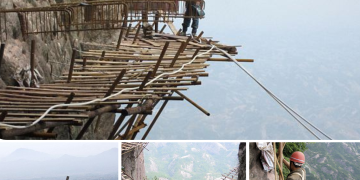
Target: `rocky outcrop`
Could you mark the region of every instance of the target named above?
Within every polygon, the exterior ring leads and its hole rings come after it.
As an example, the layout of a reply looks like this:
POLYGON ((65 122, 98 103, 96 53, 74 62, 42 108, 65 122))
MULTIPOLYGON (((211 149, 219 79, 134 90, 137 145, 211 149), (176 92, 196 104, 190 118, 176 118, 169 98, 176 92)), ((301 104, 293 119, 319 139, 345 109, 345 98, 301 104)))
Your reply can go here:
POLYGON ((124 172, 129 175, 135 180, 144 180, 146 177, 145 173, 144 154, 141 148, 137 147, 131 151, 124 154, 122 156, 121 164, 124 172))
POLYGON ((250 160, 249 164, 250 166, 250 175, 249 179, 252 180, 275 180, 275 174, 273 170, 269 172, 264 171, 260 160, 261 152, 258 148, 257 149, 256 143, 251 143, 249 144, 250 160))
MULTIPOLYGON (((43 80, 39 83, 50 83, 53 81, 64 72, 68 70, 73 48, 80 49, 83 42, 91 42, 95 44, 107 43, 108 44, 117 40, 119 31, 99 31, 77 32, 73 32, 69 34, 62 33, 52 34, 45 34, 29 35, 25 38, 24 38, 21 30, 19 18, 15 12, 7 15, 7 38, 5 42, 5 31, 0 32, 3 36, 3 41, 0 43, 5 43, 5 49, 3 59, 0 67, 0 89, 4 89, 7 86, 21 86, 15 78, 21 70, 28 71, 30 66, 30 54, 31 40, 35 40, 36 44, 35 49, 35 63, 36 69, 43 78, 43 80)), ((82 139, 107 139, 109 132, 113 125, 115 116, 111 114, 101 116, 99 123, 93 123, 82 139)), ((29 1, 21 0, 14 0, 10 1, 0 1, 0 8, 7 9, 11 9, 15 6, 18 8, 41 7, 45 7, 55 3, 70 2, 70 0, 29 1)), ((71 127, 65 126, 63 127, 58 127, 53 131, 58 134, 57 139, 69 139, 76 136, 82 127, 71 127)), ((91 48, 95 48, 102 49, 101 45, 97 45, 91 48)))
POLYGON ((245 180, 246 178, 246 165, 247 167, 246 162, 246 143, 240 143, 239 147, 239 151, 238 156, 239 159, 238 180, 245 180))
MULTIPOLYGON (((20 84, 15 81, 14 76, 21 70, 28 70, 30 66, 30 48, 31 40, 36 40, 35 53, 35 67, 44 78, 43 83, 48 83, 52 81, 56 75, 60 75, 67 66, 63 65, 69 62, 72 51, 71 41, 63 35, 59 33, 56 37, 52 35, 28 35, 25 41, 21 31, 19 18, 16 13, 7 14, 7 27, 6 29, 7 39, 5 39, 5 30, 2 28, 3 41, 0 43, 5 43, 5 47, 3 59, 1 63, 0 76, 0 88, 5 88, 4 84, 16 86, 20 84)), ((50 6, 49 2, 56 3, 52 1, 35 1, 14 0, 10 1, 0 1, 0 8, 8 9, 12 9, 14 5, 18 8, 29 7, 33 7, 50 6)))

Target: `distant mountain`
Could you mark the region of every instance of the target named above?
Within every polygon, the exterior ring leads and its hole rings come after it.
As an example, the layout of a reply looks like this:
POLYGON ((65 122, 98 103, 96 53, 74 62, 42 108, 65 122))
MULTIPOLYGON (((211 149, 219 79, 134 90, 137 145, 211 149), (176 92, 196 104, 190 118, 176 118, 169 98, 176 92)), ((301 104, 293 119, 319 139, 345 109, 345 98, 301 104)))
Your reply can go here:
POLYGON ((170 180, 193 179, 199 179, 214 180, 221 177, 221 173, 226 173, 237 165, 238 161, 237 156, 239 144, 237 143, 150 143, 146 148, 150 151, 145 151, 144 158, 145 158, 146 176, 150 178, 156 177, 170 180))
POLYGON ((309 149, 305 151, 306 159, 307 180, 330 180, 334 179, 341 180, 356 180, 360 179, 360 143, 310 143, 307 145, 309 149))
POLYGON ((32 150, 23 148, 21 148, 16 150, 7 156, 3 158, 0 159, 2 163, 3 162, 13 161, 20 160, 24 160, 39 161, 43 161, 50 160, 55 158, 57 157, 46 153, 45 153, 32 150))
MULTIPOLYGON (((90 173, 94 177, 100 177, 96 180, 100 180, 102 176, 117 176, 118 172, 118 149, 114 148, 96 155, 85 157, 79 157, 68 155, 63 155, 57 158, 47 154, 27 149, 19 149, 15 151, 8 156, 4 158, 6 161, 0 164, 0 180, 22 180, 29 179, 37 180, 48 179, 51 177, 58 177, 62 179, 67 176, 89 176, 90 173)), ((56 178, 51 178, 49 179, 56 180, 56 178)), ((76 180, 73 177, 72 180, 76 180)), ((80 177, 79 180, 83 180, 80 177)))

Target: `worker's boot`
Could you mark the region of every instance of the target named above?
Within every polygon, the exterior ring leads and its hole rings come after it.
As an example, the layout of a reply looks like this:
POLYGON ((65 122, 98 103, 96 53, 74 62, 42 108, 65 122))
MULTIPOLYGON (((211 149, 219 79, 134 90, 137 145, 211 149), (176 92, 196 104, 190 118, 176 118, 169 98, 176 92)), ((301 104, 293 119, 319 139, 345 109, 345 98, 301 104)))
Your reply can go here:
POLYGON ((178 35, 182 36, 186 36, 186 33, 184 32, 182 32, 178 35))

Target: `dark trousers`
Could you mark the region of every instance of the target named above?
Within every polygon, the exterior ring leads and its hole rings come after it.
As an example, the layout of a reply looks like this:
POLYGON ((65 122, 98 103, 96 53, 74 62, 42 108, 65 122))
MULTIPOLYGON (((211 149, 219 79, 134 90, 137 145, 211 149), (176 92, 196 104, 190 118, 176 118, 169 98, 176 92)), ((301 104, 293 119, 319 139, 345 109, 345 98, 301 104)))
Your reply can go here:
MULTIPOLYGON (((191 26, 192 28, 192 33, 195 33, 196 34, 199 24, 199 18, 192 18, 193 21, 191 26)), ((191 22, 191 18, 184 18, 184 21, 182 25, 183 25, 183 32, 186 33, 191 22)))

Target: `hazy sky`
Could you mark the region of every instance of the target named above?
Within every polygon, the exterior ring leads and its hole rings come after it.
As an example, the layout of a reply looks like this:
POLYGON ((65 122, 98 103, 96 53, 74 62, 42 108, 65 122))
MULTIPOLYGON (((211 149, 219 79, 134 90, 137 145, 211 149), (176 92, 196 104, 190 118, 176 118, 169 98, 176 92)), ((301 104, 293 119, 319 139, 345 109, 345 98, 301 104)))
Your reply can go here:
POLYGON ((85 156, 94 155, 98 154, 110 149, 114 148, 118 148, 118 142, 60 142, 62 141, 54 142, 43 141, 41 142, 37 141, 37 142, 33 141, 29 142, 25 141, 19 142, 13 142, 1 141, 0 146, 0 158, 5 156, 20 148, 24 148, 46 153, 53 155, 61 155, 65 154, 69 155, 85 157, 85 156))
MULTIPOLYGON (((360 1, 356 0, 228 0, 216 1, 208 0, 206 4, 206 18, 201 20, 199 31, 205 31, 204 37, 213 37, 223 43, 230 45, 244 45, 239 49, 239 58, 254 58, 256 63, 243 63, 247 68, 266 86, 282 99, 316 125, 336 139, 360 139, 360 81, 360 21, 360 1)), ((148 139, 225 139, 229 140, 240 139, 315 139, 290 116, 256 84, 232 63, 210 63, 208 70, 210 77, 201 78, 202 86, 192 87, 184 93, 211 113, 210 118, 204 115, 187 102, 170 102, 150 134, 148 139)), ((181 28, 181 19, 175 22, 177 27, 181 28)))

